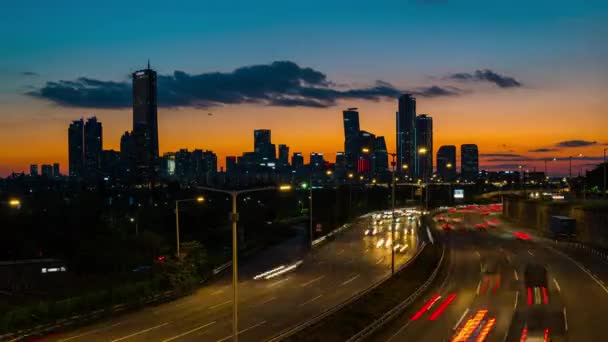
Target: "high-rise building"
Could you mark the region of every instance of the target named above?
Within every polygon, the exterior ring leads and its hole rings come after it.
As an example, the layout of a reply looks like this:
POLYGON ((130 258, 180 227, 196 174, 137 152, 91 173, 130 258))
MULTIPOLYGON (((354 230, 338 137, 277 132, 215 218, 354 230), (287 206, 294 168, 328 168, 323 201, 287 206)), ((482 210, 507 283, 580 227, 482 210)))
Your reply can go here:
POLYGON ((118 177, 121 171, 120 152, 113 150, 102 150, 100 157, 100 169, 101 173, 105 176, 118 177))
POLYGON ((157 109, 157 75, 155 71, 149 68, 149 62, 147 69, 137 71, 132 74, 133 80, 133 129, 132 133, 134 137, 135 159, 135 165, 139 182, 146 183, 153 181, 157 170, 157 161, 159 153, 157 109))
POLYGON ((283 144, 279 144, 278 149, 278 158, 279 166, 284 167, 288 166, 289 164, 289 148, 287 145, 283 144))
POLYGON ((432 118, 427 115, 423 114, 416 117, 416 146, 417 156, 415 166, 415 176, 420 178, 426 181, 429 180, 433 172, 433 125, 432 118))
POLYGON ((120 159, 121 167, 126 176, 132 175, 134 168, 135 170, 136 157, 135 144, 135 140, 134 135, 127 131, 121 136, 120 147, 120 159))
POLYGON ((311 169, 320 169, 324 167, 324 158, 323 153, 310 152, 310 163, 311 169))
POLYGON ((61 176, 60 169, 60 164, 58 163, 54 163, 53 166, 53 176, 56 177, 56 178, 61 176))
POLYGON ((304 160, 303 156, 301 152, 294 152, 291 159, 291 163, 294 170, 297 170, 301 168, 304 164, 304 160))
POLYGON ((237 170, 237 160, 236 156, 227 156, 226 159, 226 171, 228 174, 232 174, 236 172, 237 170))
POLYGON ((41 167, 41 175, 48 178, 53 178, 52 165, 46 164, 42 164, 41 167))
POLYGON ((89 178, 93 178, 100 175, 99 174, 101 167, 101 155, 103 147, 102 140, 102 124, 98 121, 96 117, 92 117, 86 120, 84 128, 84 153, 85 175, 89 178))
POLYGON ((456 146, 452 145, 443 145, 438 149, 437 154, 437 173, 441 180, 446 181, 453 181, 456 177, 456 146))
POLYGON ((398 110, 396 114, 396 134, 397 168, 402 174, 406 174, 411 178, 414 174, 414 167, 417 153, 416 148, 416 100, 411 94, 404 94, 398 98, 398 110))
POLYGON ((36 164, 31 164, 30 167, 30 176, 38 176, 38 165, 36 164))
POLYGON ((259 161, 274 161, 276 158, 275 146, 271 143, 271 130, 267 129, 258 129, 254 131, 254 150, 259 156, 261 160, 259 161))
POLYGON ((478 154, 478 148, 476 144, 462 144, 461 147, 461 179, 468 181, 475 181, 478 176, 479 167, 478 154))
POLYGON ((359 137, 360 128, 358 108, 350 108, 343 111, 343 120, 345 141, 344 144, 344 149, 347 167, 350 170, 357 170, 359 155, 361 148, 359 137))
POLYGON ((374 151, 375 161, 374 166, 375 174, 382 177, 388 174, 389 170, 388 152, 387 149, 385 139, 382 135, 375 138, 375 144, 374 151))
POLYGON ((357 172, 360 173, 369 175, 374 174, 375 170, 375 153, 374 151, 376 138, 374 134, 366 131, 359 131, 359 136, 358 140, 360 145, 360 150, 358 154, 357 172))
POLYGON ((79 178, 84 176, 84 119, 72 121, 68 129, 68 150, 69 172, 69 176, 72 177, 79 178))

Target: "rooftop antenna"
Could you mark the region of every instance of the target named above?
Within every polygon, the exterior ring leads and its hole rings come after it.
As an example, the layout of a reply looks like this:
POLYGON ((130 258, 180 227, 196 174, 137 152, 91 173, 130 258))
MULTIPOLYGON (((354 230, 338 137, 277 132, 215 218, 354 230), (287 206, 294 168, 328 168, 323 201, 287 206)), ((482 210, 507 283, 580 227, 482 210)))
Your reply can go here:
POLYGON ((147 69, 150 69, 150 61, 148 58, 147 69))

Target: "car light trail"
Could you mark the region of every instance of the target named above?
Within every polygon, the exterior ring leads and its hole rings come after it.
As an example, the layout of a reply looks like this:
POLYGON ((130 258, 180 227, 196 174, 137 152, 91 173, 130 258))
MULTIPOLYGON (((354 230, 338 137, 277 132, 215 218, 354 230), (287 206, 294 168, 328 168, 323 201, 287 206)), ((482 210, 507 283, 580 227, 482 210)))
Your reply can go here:
POLYGON ((520 337, 520 342, 525 342, 527 338, 528 329, 526 327, 522 330, 521 339, 520 337))
POLYGON ((467 341, 480 324, 482 320, 487 314, 488 310, 478 310, 476 314, 466 322, 463 328, 459 332, 452 340, 452 342, 460 342, 467 341))
POLYGON ((488 281, 488 277, 485 277, 481 288, 481 293, 484 294, 487 286, 488 281))
POLYGON ((268 275, 278 271, 286 267, 285 265, 281 265, 281 266, 275 268, 257 275, 252 279, 256 280, 262 278, 268 275))
POLYGON ((549 340, 549 328, 546 328, 544 332, 544 342, 548 342, 549 340))
POLYGON ((496 278, 495 286, 494 287, 493 292, 496 293, 499 287, 500 283, 500 277, 499 274, 496 278))
POLYGON ((379 247, 383 246, 384 242, 384 239, 379 239, 381 240, 377 241, 376 246, 376 248, 381 248, 379 247))
POLYGON ((437 294, 438 295, 433 296, 418 312, 411 317, 411 320, 415 320, 419 319, 422 315, 424 315, 435 302, 441 298, 441 296, 437 294))
POLYGON ((527 303, 528 305, 532 305, 533 301, 532 292, 532 288, 527 288, 527 303))
POLYGON ((302 264, 303 262, 304 261, 300 260, 295 263, 278 271, 275 272, 264 277, 264 279, 268 280, 285 273, 290 271, 296 268, 302 264))
POLYGON ((492 319, 488 320, 481 330, 476 340, 478 342, 482 342, 486 340, 486 338, 493 328, 496 322, 496 318, 490 318, 492 319))
POLYGON ((547 292, 547 289, 544 287, 542 287, 543 300, 544 304, 548 304, 549 300, 547 292))
POLYGON ((451 294, 437 309, 429 318, 429 320, 436 320, 456 297, 456 294, 451 294))

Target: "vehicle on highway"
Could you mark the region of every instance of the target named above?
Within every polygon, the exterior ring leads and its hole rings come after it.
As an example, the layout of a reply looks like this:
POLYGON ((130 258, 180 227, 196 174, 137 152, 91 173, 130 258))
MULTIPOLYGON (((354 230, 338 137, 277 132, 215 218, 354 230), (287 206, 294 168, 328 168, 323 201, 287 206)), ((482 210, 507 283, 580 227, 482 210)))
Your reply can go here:
POLYGON ((484 223, 478 223, 474 225, 475 228, 480 231, 486 231, 488 227, 488 224, 484 223))

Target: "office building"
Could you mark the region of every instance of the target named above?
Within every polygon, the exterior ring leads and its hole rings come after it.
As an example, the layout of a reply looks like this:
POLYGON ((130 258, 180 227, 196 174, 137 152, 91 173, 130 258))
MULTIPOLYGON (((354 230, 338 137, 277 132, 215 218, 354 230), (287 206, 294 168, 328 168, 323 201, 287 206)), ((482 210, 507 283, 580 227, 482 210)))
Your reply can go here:
POLYGON ((416 146, 417 156, 415 166, 415 176, 427 182, 431 178, 433 171, 433 133, 432 135, 433 125, 432 118, 427 115, 423 114, 416 117, 416 146))
POLYGON ((303 156, 301 152, 294 152, 291 159, 291 164, 293 169, 296 170, 297 170, 303 167, 304 163, 304 160, 303 156))
POLYGON ((275 145, 271 141, 271 130, 265 129, 258 129, 254 131, 254 152, 256 152, 260 158, 260 162, 267 162, 276 160, 276 152, 275 145))
POLYGON ((473 144, 462 144, 461 147, 461 178, 466 181, 475 181, 478 176, 479 167, 478 156, 478 149, 477 145, 473 144))
POLYGON ((59 177, 61 176, 60 169, 60 164, 58 163, 54 163, 53 166, 53 176, 55 177, 59 177))
POLYGON ((68 153, 69 175, 71 177, 80 178, 84 176, 84 127, 84 119, 72 121, 68 129, 68 153))
POLYGON ((357 172, 361 174, 369 175, 373 175, 375 172, 375 157, 374 150, 376 142, 376 138, 374 134, 366 131, 359 131, 359 139, 360 149, 357 167, 357 172))
POLYGON ((41 175, 48 178, 53 178, 52 165, 46 164, 42 164, 41 167, 41 175))
POLYGON ((136 157, 135 144, 135 140, 134 135, 126 131, 121 137, 120 146, 120 162, 125 176, 129 177, 133 173, 132 170, 135 170, 136 157))
POLYGON ((233 174, 237 172, 237 160, 236 156, 227 156, 226 159, 226 172, 229 174, 233 174))
POLYGON ((29 171, 30 176, 37 176, 39 175, 38 170, 38 165, 36 164, 31 164, 30 167, 30 173, 29 171))
POLYGON ((95 178, 100 175, 101 163, 101 155, 103 147, 102 138, 102 124, 98 121, 96 117, 92 117, 86 120, 84 128, 84 154, 85 174, 87 178, 95 178))
POLYGON ((438 149, 437 154, 437 173, 439 178, 443 181, 451 181, 455 180, 456 176, 456 146, 452 145, 443 145, 438 149))
POLYGON ((347 168, 353 172, 357 169, 359 154, 361 151, 361 146, 359 140, 360 127, 359 118, 359 113, 357 108, 350 108, 343 111, 343 116, 344 134, 345 138, 344 143, 344 151, 346 160, 347 168))
POLYGON ((279 144, 278 149, 278 162, 279 166, 283 168, 288 166, 289 164, 289 148, 287 145, 283 144, 279 144))
POLYGON ((411 178, 414 174, 414 166, 416 158, 416 100, 411 94, 404 94, 398 98, 398 110, 396 114, 396 131, 397 169, 401 170, 402 174, 408 175, 411 178))
POLYGON ((384 136, 379 136, 375 138, 374 155, 375 158, 374 163, 374 170, 376 175, 381 178, 385 177, 390 171, 389 166, 389 162, 388 153, 384 136))
POLYGON ((324 158, 323 153, 310 152, 310 165, 312 170, 318 170, 323 168, 324 166, 324 158))
POLYGON ((157 75, 155 71, 151 69, 148 62, 148 68, 137 71, 132 74, 133 81, 133 129, 132 133, 134 141, 134 151, 136 174, 140 183, 148 183, 153 182, 157 169, 157 161, 159 154, 157 111, 157 75))

